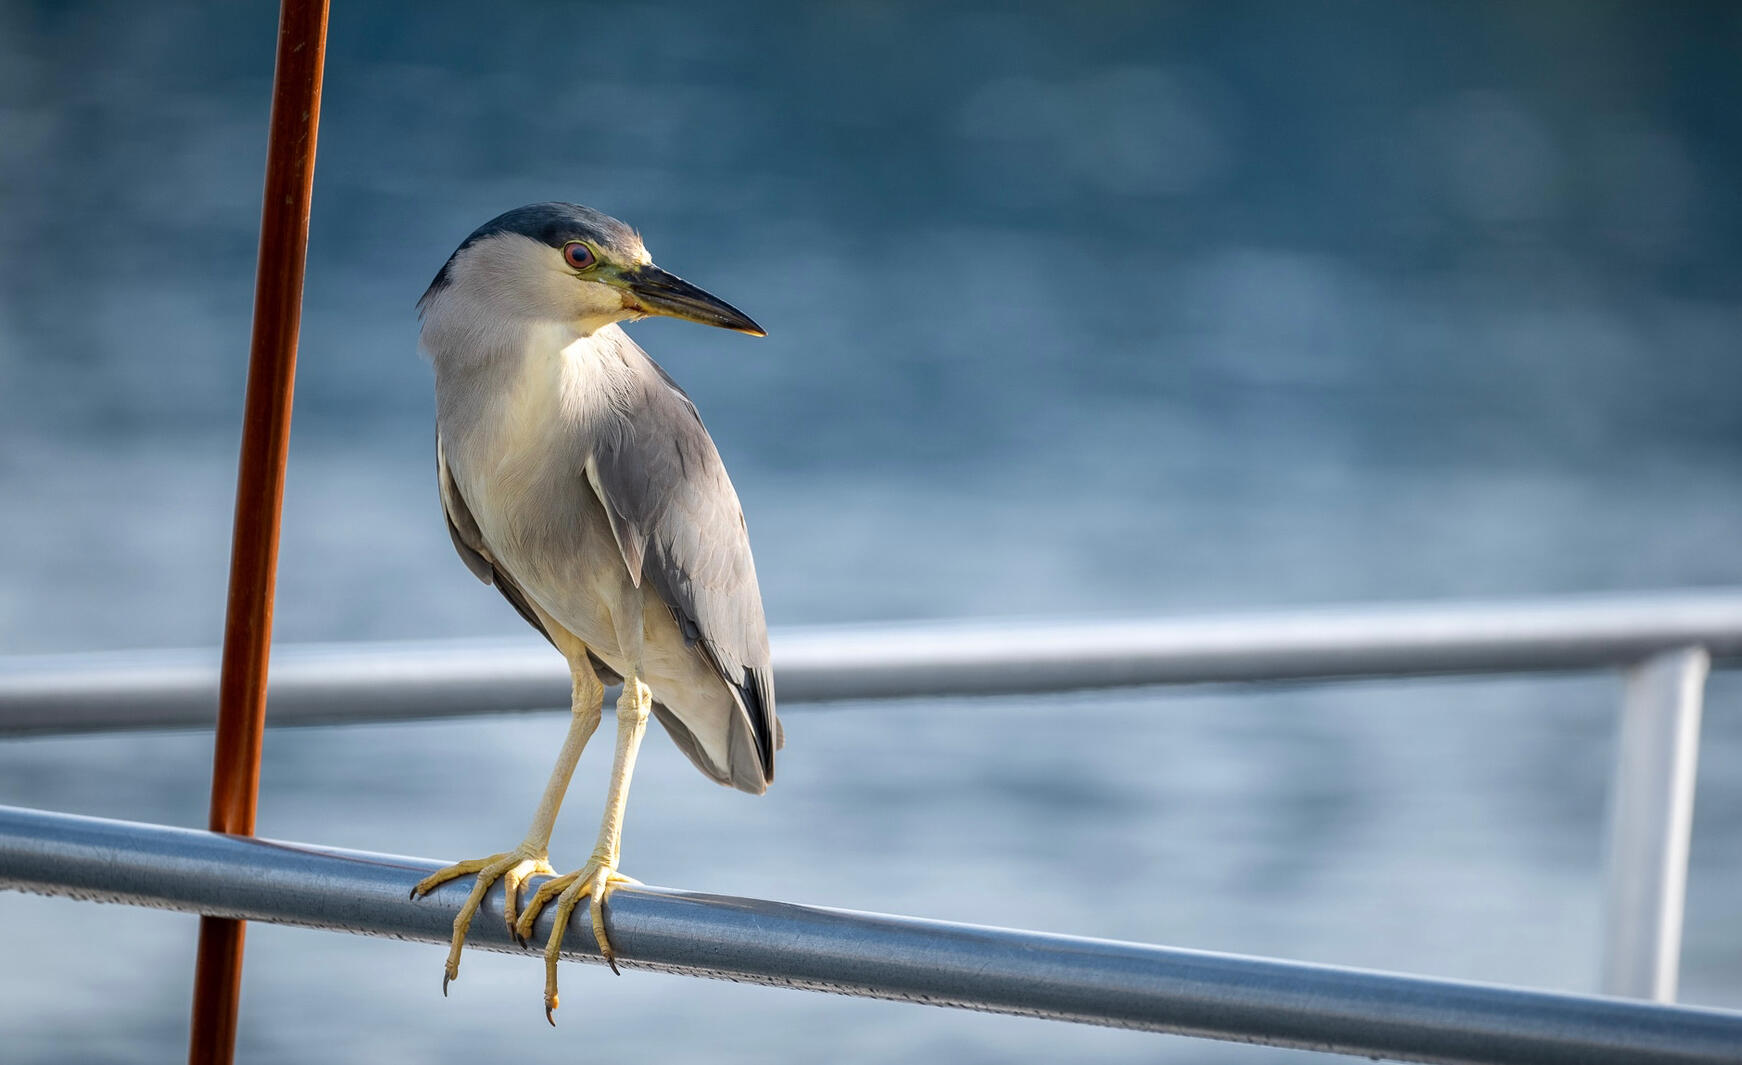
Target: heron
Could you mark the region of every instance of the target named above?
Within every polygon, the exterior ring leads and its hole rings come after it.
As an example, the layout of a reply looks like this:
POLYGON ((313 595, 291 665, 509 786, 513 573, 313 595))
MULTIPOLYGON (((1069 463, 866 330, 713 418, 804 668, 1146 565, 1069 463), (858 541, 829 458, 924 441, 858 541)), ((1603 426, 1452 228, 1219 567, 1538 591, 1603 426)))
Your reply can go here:
POLYGON ((550 201, 509 210, 472 232, 446 262, 418 304, 421 348, 435 369, 437 485, 453 545, 472 574, 493 587, 565 658, 571 675, 571 714, 554 767, 525 838, 511 850, 446 866, 411 889, 415 899, 450 881, 472 876, 471 891, 454 920, 442 991, 455 979, 470 924, 493 884, 502 882, 508 931, 523 944, 546 908, 555 914, 544 951, 546 1019, 555 1024, 558 957, 570 916, 582 898, 589 899, 593 934, 604 959, 618 970, 604 920, 611 890, 632 881, 617 870, 630 777, 651 715, 699 770, 720 784, 761 795, 773 780, 775 752, 781 745, 764 612, 742 507, 693 401, 619 324, 657 314, 763 337, 760 326, 733 306, 654 265, 636 230, 592 208, 550 201), (614 760, 597 845, 582 868, 557 877, 548 853, 553 827, 579 757, 601 721, 606 684, 619 683, 614 760), (550 875, 521 906, 524 883, 538 873, 550 875))

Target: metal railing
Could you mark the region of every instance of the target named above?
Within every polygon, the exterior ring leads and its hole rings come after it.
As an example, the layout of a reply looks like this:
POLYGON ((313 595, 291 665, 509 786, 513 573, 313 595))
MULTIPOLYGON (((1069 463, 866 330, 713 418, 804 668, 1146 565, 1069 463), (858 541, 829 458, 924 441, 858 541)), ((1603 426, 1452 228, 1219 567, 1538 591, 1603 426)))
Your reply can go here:
MULTIPOLYGON (((776 632, 773 644, 783 706, 821 700, 950 694, 1034 692, 1154 684, 1312 680, 1622 668, 1626 674, 1610 819, 1602 988, 1609 994, 1674 1001, 1703 688, 1708 668, 1742 660, 1742 592, 1710 592, 1460 605, 1418 605, 1121 622, 932 624, 776 632)), ((1223 956, 628 888, 612 913, 628 958, 682 971, 1085 1021, 1429 1061, 1742 1061, 1742 1013, 1700 1011, 1223 956), (765 930, 776 917, 791 924, 789 946, 774 952, 765 930)), ((0 810, 0 884, 242 917, 445 941, 447 915, 404 902, 405 888, 434 863, 13 810, 0 810)), ((527 640, 289 647, 277 650, 270 691, 273 724, 397 719, 567 706, 569 682, 558 655, 527 640)), ((167 651, 0 659, 0 734, 210 725, 216 710, 216 655, 167 651)), ((510 949, 505 936, 479 945, 510 949)))
MULTIPOLYGON (((1742 1013, 1557 993, 846 911, 635 886, 615 890, 608 913, 609 931, 622 966, 1137 1029, 1418 1061, 1585 1065, 1735 1062, 1742 1045, 1742 1013)), ((439 862, 0 807, 0 884, 40 892, 446 944, 468 884, 450 883, 416 904, 407 900, 409 888, 439 862)), ((513 944, 501 919, 499 891, 467 940, 472 947, 537 954, 549 929, 548 916, 527 949, 513 944)), ((575 921, 566 933, 565 958, 599 961, 589 922, 575 921)))
MULTIPOLYGON (((1218 616, 1083 622, 1010 621, 777 629, 770 639, 782 707, 819 701, 969 694, 1007 694, 1148 685, 1570 671, 1632 666, 1664 651, 1701 646, 1716 660, 1742 660, 1742 591, 1575 598, 1472 604, 1395 605, 1218 616)), ((521 639, 276 646, 269 686, 273 725, 372 721, 567 707, 571 682, 560 657, 531 635, 521 639)), ((216 712, 216 651, 142 651, 0 658, 0 733, 63 732, 115 728, 210 727, 216 712)))

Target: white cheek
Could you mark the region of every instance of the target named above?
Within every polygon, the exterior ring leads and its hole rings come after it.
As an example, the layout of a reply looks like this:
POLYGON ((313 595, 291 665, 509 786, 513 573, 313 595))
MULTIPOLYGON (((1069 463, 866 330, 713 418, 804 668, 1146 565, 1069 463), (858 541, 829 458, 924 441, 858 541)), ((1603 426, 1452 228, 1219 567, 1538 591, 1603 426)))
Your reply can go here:
POLYGON ((573 301, 583 314, 626 313, 621 289, 599 282, 570 279, 569 284, 571 288, 573 301))
POLYGON ((561 324, 581 336, 590 335, 606 325, 636 316, 635 310, 624 306, 624 293, 616 287, 578 277, 561 262, 559 250, 518 235, 493 237, 464 250, 456 259, 454 285, 488 308, 488 317, 561 324))
POLYGON ((603 283, 575 279, 571 277, 566 280, 571 289, 568 300, 576 327, 582 336, 588 336, 604 326, 632 317, 634 312, 626 306, 622 290, 603 283))

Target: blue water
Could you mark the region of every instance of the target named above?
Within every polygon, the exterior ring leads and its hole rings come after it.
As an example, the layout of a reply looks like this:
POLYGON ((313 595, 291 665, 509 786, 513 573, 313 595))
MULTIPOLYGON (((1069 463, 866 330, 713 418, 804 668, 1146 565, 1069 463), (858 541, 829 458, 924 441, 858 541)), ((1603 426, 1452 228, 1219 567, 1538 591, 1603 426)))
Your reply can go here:
MULTIPOLYGON (((531 634, 452 557, 433 491, 429 373, 416 356, 413 303, 452 246, 482 219, 530 199, 576 198, 637 224, 660 262, 744 308, 771 330, 762 341, 660 321, 633 331, 698 400, 743 497, 774 624, 973 615, 1117 615, 1312 603, 1742 584, 1742 67, 1742 17, 1724 7, 1210 4, 988 7, 765 3, 734 6, 339 5, 332 31, 278 606, 282 640, 531 634)), ((655 735, 638 771, 625 870, 654 884, 1586 991, 1594 985, 1603 804, 1619 685, 1601 676, 792 707, 780 783, 761 800, 716 789, 655 735)), ((0 653, 213 644, 219 638, 272 44, 271 5, 8 4, 0 21, 0 653)), ((1306 1060, 1307 1055, 570 966, 557 1031, 542 1024, 536 961, 476 955, 444 1002, 438 948, 258 926, 250 929, 242 1040, 249 1061, 497 1060, 530 1053, 721 1061, 1306 1060)), ((499 849, 523 832, 564 722, 560 714, 271 734, 266 744, 262 833, 454 859, 499 849)), ((184 1040, 194 921, 130 909, 0 895, 0 1025, 7 1062, 173 1060, 184 1040)), ((0 743, 0 802, 183 824, 203 824, 209 737, 188 733, 0 743)), ((1682 998, 1742 1008, 1742 682, 1721 673, 1712 684, 1697 806, 1682 998)), ((583 764, 555 843, 559 866, 588 847, 604 776, 597 753, 583 764)))

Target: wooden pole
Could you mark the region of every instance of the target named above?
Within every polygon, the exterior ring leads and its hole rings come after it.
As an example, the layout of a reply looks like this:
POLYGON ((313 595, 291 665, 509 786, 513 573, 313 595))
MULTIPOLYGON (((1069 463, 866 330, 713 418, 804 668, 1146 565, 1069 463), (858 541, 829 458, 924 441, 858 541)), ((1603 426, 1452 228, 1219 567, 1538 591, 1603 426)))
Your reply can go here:
MULTIPOLYGON (((250 358, 240 456, 215 749, 209 827, 213 832, 252 835, 255 825, 285 465, 287 460, 328 12, 328 0, 281 0, 250 358)), ((194 986, 189 1053, 189 1065, 227 1065, 234 1057, 245 925, 235 920, 202 916, 194 986)))

